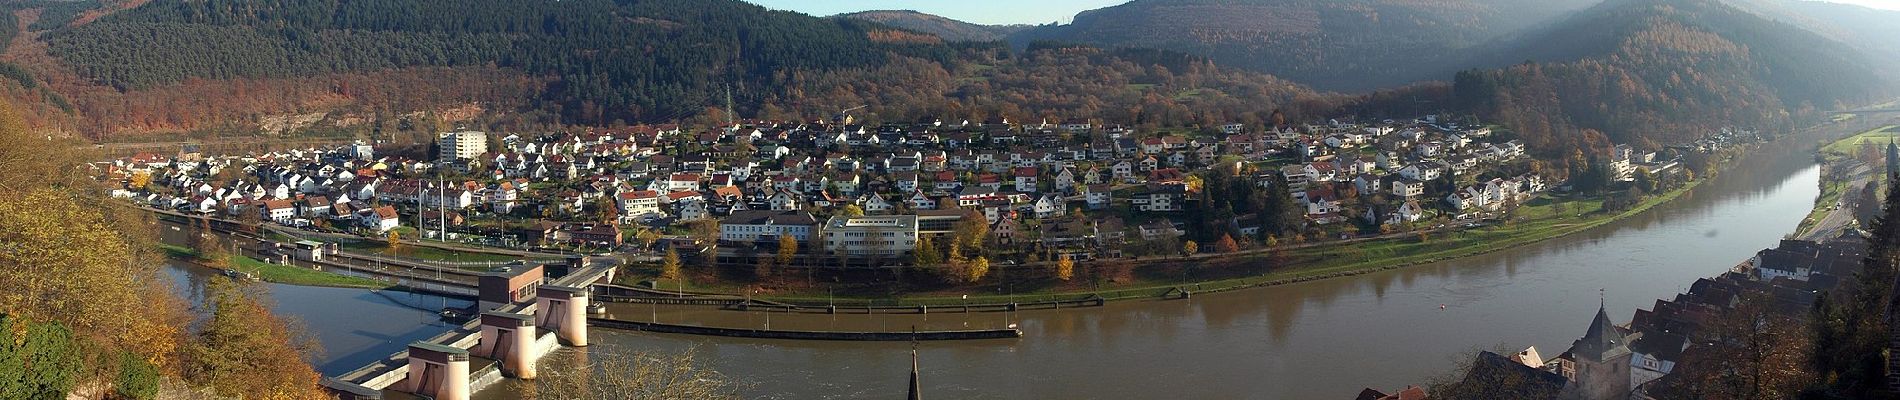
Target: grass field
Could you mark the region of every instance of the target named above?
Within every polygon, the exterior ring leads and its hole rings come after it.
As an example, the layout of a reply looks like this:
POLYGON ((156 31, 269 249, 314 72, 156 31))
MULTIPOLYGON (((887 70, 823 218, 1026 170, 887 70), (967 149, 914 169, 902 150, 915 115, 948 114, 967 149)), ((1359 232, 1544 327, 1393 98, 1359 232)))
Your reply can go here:
POLYGON ((1900 136, 1900 130, 1893 125, 1889 125, 1856 134, 1823 146, 1820 151, 1827 160, 1836 160, 1852 156, 1857 147, 1863 146, 1867 142, 1871 141, 1877 144, 1883 144, 1900 136))
POLYGON ((496 262, 503 263, 518 260, 518 257, 488 253, 458 252, 444 250, 432 247, 409 245, 400 246, 392 249, 386 243, 367 241, 345 241, 338 244, 340 248, 354 252, 368 253, 423 260, 459 262, 496 262))
MULTIPOLYGON (((260 279, 270 282, 294 285, 376 289, 387 288, 393 285, 370 279, 336 274, 299 267, 273 264, 245 256, 237 256, 232 259, 239 271, 256 274, 260 279)), ((164 244, 158 246, 170 257, 189 260, 197 257, 198 251, 180 246, 164 244)))

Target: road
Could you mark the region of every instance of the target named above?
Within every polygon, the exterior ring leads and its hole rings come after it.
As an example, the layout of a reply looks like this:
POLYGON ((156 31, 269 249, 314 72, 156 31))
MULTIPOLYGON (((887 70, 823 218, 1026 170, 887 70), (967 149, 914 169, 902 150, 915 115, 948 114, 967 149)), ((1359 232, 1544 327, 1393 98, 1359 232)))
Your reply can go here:
POLYGON ((1843 190, 1840 199, 1833 204, 1816 204, 1815 207, 1833 207, 1823 217, 1808 230, 1799 234, 1798 237, 1803 240, 1818 241, 1838 236, 1839 232, 1855 221, 1854 212, 1857 196, 1864 187, 1871 182, 1875 175, 1871 169, 1863 164, 1858 164, 1850 171, 1851 181, 1843 190))

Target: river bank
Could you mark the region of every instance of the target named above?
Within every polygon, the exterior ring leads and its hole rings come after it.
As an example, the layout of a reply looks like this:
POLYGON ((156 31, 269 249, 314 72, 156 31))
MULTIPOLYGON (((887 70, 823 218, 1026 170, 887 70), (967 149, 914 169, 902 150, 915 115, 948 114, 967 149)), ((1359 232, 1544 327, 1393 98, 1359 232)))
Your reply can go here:
POLYGON ((1810 239, 1828 234, 1850 226, 1856 222, 1855 211, 1861 190, 1868 184, 1882 184, 1872 178, 1879 176, 1885 165, 1869 165, 1868 162, 1884 158, 1886 144, 1900 136, 1900 127, 1893 125, 1884 125, 1823 144, 1815 154, 1821 161, 1824 170, 1819 185, 1822 192, 1816 198, 1812 209, 1795 231, 1797 236, 1810 239))
MULTIPOLYGON (((231 255, 232 262, 237 270, 246 273, 255 274, 257 278, 267 282, 292 285, 341 288, 377 289, 386 289, 394 287, 394 285, 376 280, 321 271, 299 267, 274 264, 243 255, 231 255)), ((199 258, 199 252, 186 247, 162 243, 157 245, 171 261, 196 265, 219 270, 224 269, 201 264, 199 258)))
MULTIPOLYGON (((752 294, 754 299, 806 306, 953 306, 1058 301, 1091 298, 1111 300, 1153 300, 1182 298, 1184 294, 1214 292, 1279 285, 1372 273, 1500 251, 1577 233, 1634 216, 1685 195, 1711 177, 1702 177, 1670 191, 1654 194, 1620 211, 1604 211, 1602 197, 1541 195, 1527 202, 1506 221, 1491 221, 1480 227, 1447 226, 1375 237, 1290 245, 1231 254, 1205 254, 1192 257, 1099 260, 1075 263, 1076 279, 1065 281, 1054 277, 1054 263, 1011 265, 992 264, 991 278, 983 284, 888 296, 840 295, 820 287, 752 294), (1101 275, 1119 275, 1112 282, 1101 275)), ((729 283, 696 284, 692 282, 656 281, 658 288, 683 290, 685 295, 744 296, 751 287, 729 283)), ((650 280, 660 272, 651 267, 625 275, 627 281, 650 280)), ((700 278, 718 278, 712 274, 700 274, 700 278)), ((1721 161, 1722 166, 1735 161, 1731 159, 1721 161)))

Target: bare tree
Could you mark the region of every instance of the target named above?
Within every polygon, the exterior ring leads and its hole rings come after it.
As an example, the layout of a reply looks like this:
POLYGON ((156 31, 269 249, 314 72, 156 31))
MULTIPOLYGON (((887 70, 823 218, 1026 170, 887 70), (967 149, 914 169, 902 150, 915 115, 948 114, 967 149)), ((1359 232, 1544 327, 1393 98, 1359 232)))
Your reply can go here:
POLYGON ((523 394, 529 399, 592 399, 609 400, 632 399, 738 399, 741 386, 722 374, 706 368, 698 363, 695 349, 673 354, 659 353, 601 351, 609 347, 598 347, 583 351, 562 352, 550 355, 540 375, 523 394))

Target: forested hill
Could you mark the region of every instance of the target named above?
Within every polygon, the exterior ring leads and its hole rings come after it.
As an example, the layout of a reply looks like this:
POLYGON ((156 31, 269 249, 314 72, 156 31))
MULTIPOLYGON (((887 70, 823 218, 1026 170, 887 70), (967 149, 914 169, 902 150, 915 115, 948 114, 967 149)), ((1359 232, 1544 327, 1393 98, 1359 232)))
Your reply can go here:
POLYGON ((794 73, 857 68, 886 62, 891 54, 948 62, 956 49, 866 23, 845 19, 821 19, 730 0, 565 0, 561 1, 485 0, 459 1, 401 0, 337 1, 311 0, 159 0, 47 36, 52 53, 75 67, 82 76, 125 89, 138 89, 196 78, 214 79, 280 77, 424 66, 497 65, 557 79, 539 106, 582 121, 653 120, 687 115, 722 97, 727 86, 750 105, 764 97, 762 88, 787 87, 794 73))
POLYGON ((11 6, 21 36, 0 63, 0 73, 17 71, 18 85, 0 80, 0 93, 37 110, 38 126, 64 127, 93 138, 151 132, 352 130, 373 124, 385 131, 435 123, 526 129, 565 125, 724 120, 727 92, 740 118, 805 119, 869 105, 855 114, 888 121, 927 117, 1098 118, 1131 124, 1161 126, 1261 121, 1278 108, 1293 118, 1337 115, 1344 105, 1371 111, 1378 103, 1326 94, 1269 75, 1216 65, 1205 57, 1167 51, 1042 45, 1018 52, 999 42, 954 43, 936 36, 848 18, 824 18, 772 10, 732 0, 477 0, 450 2, 427 0, 156 0, 102 16, 60 17, 51 11, 62 2, 31 0, 11 6))
POLYGON ((1534 61, 1494 70, 1472 70, 1457 75, 1454 86, 1460 108, 1477 111, 1519 131, 1533 149, 1603 149, 1609 143, 1635 143, 1647 148, 1695 138, 1726 126, 1786 132, 1800 123, 1816 121, 1823 111, 1873 100, 1891 94, 1892 83, 1876 72, 1866 56, 1840 43, 1790 25, 1778 23, 1713 0, 1611 0, 1526 39, 1509 56, 1534 61))
POLYGON ((1593 4, 1597 0, 1135 0, 1126 4, 1080 13, 1071 24, 1040 26, 1011 36, 1018 45, 1034 40, 1053 40, 1103 45, 1159 48, 1209 56, 1223 65, 1242 67, 1269 73, 1326 90, 1370 90, 1420 80, 1439 79, 1464 66, 1461 52, 1593 4))
POLYGON ((1011 34, 1031 27, 1027 25, 983 25, 965 22, 930 14, 907 10, 878 10, 841 14, 833 17, 869 21, 898 28, 937 36, 947 41, 978 42, 1002 41, 1011 34))

